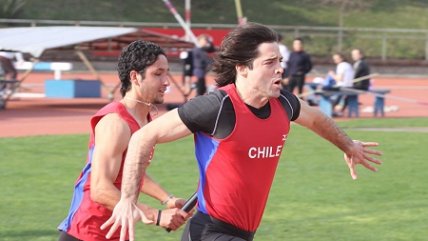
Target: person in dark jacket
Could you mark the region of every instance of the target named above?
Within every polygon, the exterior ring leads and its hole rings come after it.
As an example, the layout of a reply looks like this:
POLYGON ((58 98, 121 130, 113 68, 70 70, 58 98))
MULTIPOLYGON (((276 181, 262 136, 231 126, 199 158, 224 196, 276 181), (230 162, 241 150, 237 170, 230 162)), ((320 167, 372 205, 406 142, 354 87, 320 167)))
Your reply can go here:
POLYGON ((201 34, 203 35, 198 36, 198 46, 192 49, 192 53, 193 75, 197 77, 196 87, 197 91, 197 95, 204 95, 207 90, 206 84, 205 77, 208 71, 209 67, 211 61, 208 55, 208 50, 209 52, 212 45, 210 40, 207 35, 201 34))
MULTIPOLYGON (((351 53, 354 62, 353 66, 354 70, 354 79, 360 78, 361 77, 370 75, 370 68, 368 64, 365 60, 363 52, 359 49, 353 49, 351 53)), ((368 77, 360 81, 358 81, 353 84, 353 88, 363 90, 368 90, 370 86, 370 78, 368 77)))
POLYGON ((291 54, 287 63, 287 75, 289 79, 288 84, 289 91, 292 93, 297 86, 298 92, 300 95, 303 91, 303 87, 305 83, 305 77, 307 73, 311 71, 312 67, 312 63, 309 55, 304 51, 303 42, 301 38, 296 38, 293 42, 293 50, 291 54))

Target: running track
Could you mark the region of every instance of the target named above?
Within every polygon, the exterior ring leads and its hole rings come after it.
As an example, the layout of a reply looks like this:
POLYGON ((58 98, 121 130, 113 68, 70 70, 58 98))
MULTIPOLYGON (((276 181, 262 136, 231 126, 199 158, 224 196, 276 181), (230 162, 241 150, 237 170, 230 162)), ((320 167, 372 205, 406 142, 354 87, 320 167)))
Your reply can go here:
MULTIPOLYGON (((0 112, 0 137, 12 137, 42 135, 67 134, 84 134, 89 132, 89 118, 93 114, 101 107, 109 102, 106 98, 98 99, 70 99, 27 98, 23 99, 15 99, 8 102, 7 109, 0 112)), ((391 93, 386 97, 386 106, 390 109, 399 109, 392 112, 387 112, 385 118, 394 117, 428 117, 428 77, 416 77, 412 78, 381 76, 374 78, 374 86, 377 88, 387 88, 391 89, 391 93)), ((53 77, 51 73, 32 73, 25 81, 23 86, 29 89, 23 91, 29 91, 43 93, 43 84, 45 80, 53 77)), ((165 95, 165 103, 183 103, 184 100, 174 85, 171 84, 170 92, 165 95)), ((115 85, 118 81, 115 73, 111 72, 101 73, 101 80, 110 86, 115 85)), ((360 112, 364 109, 373 105, 374 97, 368 94, 360 95, 359 101, 363 104, 360 107, 360 112)), ((69 73, 62 76, 63 79, 91 79, 95 78, 91 74, 83 73, 69 73)), ((166 108, 164 104, 158 106, 159 111, 158 116, 165 112, 166 108)), ((360 113, 360 118, 372 118, 372 113, 360 113)), ((208 84, 213 84, 213 77, 209 75, 208 84)), ((180 77, 175 74, 175 78, 179 83, 180 77)), ((107 92, 103 91, 103 96, 107 96, 107 92)), ((116 99, 121 97, 116 93, 116 99)), ((343 117, 337 120, 345 120, 343 117)), ((308 77, 308 82, 312 79, 308 77)))

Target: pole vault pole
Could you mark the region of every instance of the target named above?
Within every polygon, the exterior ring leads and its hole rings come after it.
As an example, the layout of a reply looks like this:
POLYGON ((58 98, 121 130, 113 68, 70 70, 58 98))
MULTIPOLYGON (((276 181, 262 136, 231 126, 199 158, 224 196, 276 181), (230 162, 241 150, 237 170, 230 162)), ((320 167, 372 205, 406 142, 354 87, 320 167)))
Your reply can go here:
POLYGON ((185 23, 183 19, 179 14, 176 9, 169 0, 163 0, 163 1, 169 10, 174 16, 178 22, 185 31, 190 37, 192 42, 197 46, 198 46, 197 40, 195 36, 188 25, 185 23))
POLYGON ((242 9, 241 2, 240 0, 235 0, 235 5, 237 14, 238 24, 240 25, 245 23, 244 20, 243 13, 242 9))
MULTIPOLYGON (((185 21, 187 25, 189 28, 190 30, 191 28, 191 0, 185 0, 185 21)), ((187 41, 191 41, 191 39, 190 35, 186 32, 186 39, 187 41)))

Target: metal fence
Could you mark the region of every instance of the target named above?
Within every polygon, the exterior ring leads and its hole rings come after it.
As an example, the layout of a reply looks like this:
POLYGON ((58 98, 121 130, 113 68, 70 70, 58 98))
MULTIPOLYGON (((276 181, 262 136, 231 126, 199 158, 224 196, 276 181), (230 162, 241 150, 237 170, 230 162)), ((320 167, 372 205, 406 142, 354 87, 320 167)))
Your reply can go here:
MULTIPOLYGON (((369 58, 378 58, 384 61, 391 59, 418 60, 428 61, 428 30, 420 29, 403 29, 381 28, 349 28, 329 27, 297 26, 271 25, 271 27, 284 35, 285 44, 290 45, 293 38, 300 37, 305 41, 306 48, 308 52, 315 56, 328 56, 337 51, 344 52, 348 52, 353 48, 359 48, 363 50, 369 58)), ((51 20, 21 19, 0 19, 0 26, 6 27, 17 26, 53 26, 57 25, 84 26, 109 26, 132 27, 151 27, 174 28, 180 28, 179 23, 158 23, 136 22, 96 21, 51 20)), ((209 29, 228 28, 233 28, 237 25, 231 24, 203 24, 193 23, 192 27, 209 29)))

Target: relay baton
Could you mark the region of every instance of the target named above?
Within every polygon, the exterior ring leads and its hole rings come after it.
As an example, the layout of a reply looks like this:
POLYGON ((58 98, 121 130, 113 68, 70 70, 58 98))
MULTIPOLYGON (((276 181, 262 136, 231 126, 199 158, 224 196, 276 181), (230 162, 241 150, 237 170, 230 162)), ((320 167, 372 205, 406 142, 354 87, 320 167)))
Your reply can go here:
MULTIPOLYGON (((195 192, 185 203, 181 209, 183 211, 187 213, 191 211, 195 206, 197 202, 197 192, 195 192)), ((172 230, 168 228, 167 227, 166 231, 169 232, 172 230)))

